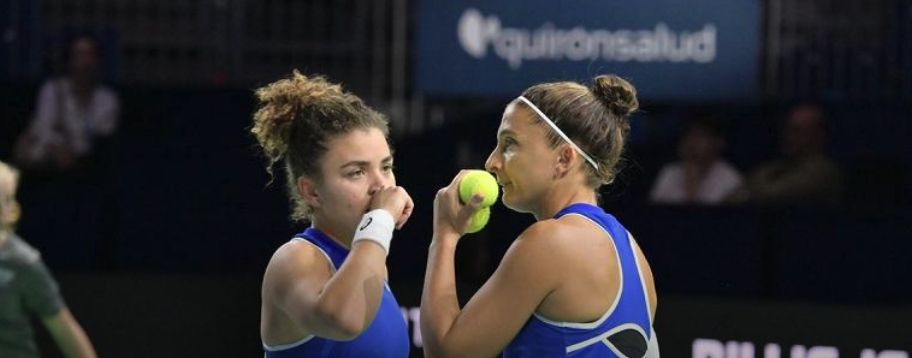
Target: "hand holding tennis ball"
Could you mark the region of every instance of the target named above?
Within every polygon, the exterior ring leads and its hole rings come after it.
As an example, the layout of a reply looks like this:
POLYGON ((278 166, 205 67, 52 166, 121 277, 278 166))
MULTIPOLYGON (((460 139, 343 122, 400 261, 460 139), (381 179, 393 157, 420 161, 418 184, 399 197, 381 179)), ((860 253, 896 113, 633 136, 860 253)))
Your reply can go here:
POLYGON ((474 233, 480 231, 487 223, 490 217, 490 206, 495 203, 499 194, 498 185, 495 178, 488 172, 481 170, 472 170, 465 174, 462 178, 459 185, 459 196, 462 203, 468 203, 475 194, 481 195, 483 199, 480 205, 480 209, 473 214, 466 229, 466 233, 474 233))

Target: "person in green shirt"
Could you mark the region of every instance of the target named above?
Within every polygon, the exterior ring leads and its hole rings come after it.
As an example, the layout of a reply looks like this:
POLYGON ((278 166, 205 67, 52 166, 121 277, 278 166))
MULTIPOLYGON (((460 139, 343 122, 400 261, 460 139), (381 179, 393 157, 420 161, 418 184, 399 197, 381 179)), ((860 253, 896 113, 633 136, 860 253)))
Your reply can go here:
POLYGON ((42 261, 39 252, 15 234, 14 228, 19 216, 19 205, 15 198, 18 181, 18 172, 0 160, 0 357, 13 358, 23 358, 38 357, 39 353, 30 322, 31 315, 37 316, 46 328, 66 357, 96 358, 94 349, 86 334, 65 304, 56 282, 42 261))

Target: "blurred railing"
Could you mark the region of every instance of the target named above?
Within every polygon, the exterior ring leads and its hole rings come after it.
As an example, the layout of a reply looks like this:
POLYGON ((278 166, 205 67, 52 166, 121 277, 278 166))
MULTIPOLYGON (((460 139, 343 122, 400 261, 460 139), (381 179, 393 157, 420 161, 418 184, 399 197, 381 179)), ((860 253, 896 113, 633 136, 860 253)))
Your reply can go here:
MULTIPOLYGON (((34 83, 47 76, 50 68, 59 71, 63 43, 67 34, 88 31, 98 34, 107 50, 106 77, 121 85, 164 86, 224 86, 252 88, 287 74, 295 67, 307 73, 320 73, 342 83, 392 118, 394 134, 423 133, 454 117, 452 111, 465 103, 450 100, 426 105, 421 93, 411 91, 410 29, 417 0, 308 0, 10 0, 0 4, 0 26, 4 27, 0 58, 0 80, 34 83)), ((762 0, 764 35, 762 81, 766 100, 783 101, 810 98, 833 101, 874 102, 903 102, 912 99, 912 0, 879 0, 859 2, 832 0, 762 0)))
POLYGON ((0 6, 7 14, 0 22, 5 29, 5 45, 0 50, 7 78, 12 81, 34 82, 62 69, 62 55, 66 39, 76 33, 90 32, 100 39, 106 52, 105 77, 121 85, 168 86, 226 86, 251 88, 287 75, 295 68, 310 74, 323 74, 364 98, 392 117, 394 134, 420 131, 425 127, 423 101, 408 97, 408 47, 407 38, 409 6, 408 0, 380 0, 376 1, 332 0, 295 1, 285 0, 11 0, 0 6))
MULTIPOLYGON (((87 32, 99 35, 112 56, 116 57, 116 81, 121 84, 166 85, 195 85, 204 84, 248 86, 259 84, 289 73, 293 67, 305 72, 325 74, 367 97, 382 99, 405 96, 405 38, 407 9, 405 0, 372 1, 334 0, 293 1, 285 0, 132 0, 11 0, 9 4, 7 43, 19 43, 16 60, 9 64, 58 62, 65 38, 77 32, 87 32)), ((26 70, 20 66, 7 71, 12 78, 35 79, 42 76, 36 69, 26 70)))
POLYGON ((876 101, 900 101, 912 98, 912 1, 906 0, 843 1, 837 0, 814 0, 804 1, 770 0, 764 3, 766 14, 766 38, 764 79, 766 98, 790 100, 809 98, 828 100, 876 101))

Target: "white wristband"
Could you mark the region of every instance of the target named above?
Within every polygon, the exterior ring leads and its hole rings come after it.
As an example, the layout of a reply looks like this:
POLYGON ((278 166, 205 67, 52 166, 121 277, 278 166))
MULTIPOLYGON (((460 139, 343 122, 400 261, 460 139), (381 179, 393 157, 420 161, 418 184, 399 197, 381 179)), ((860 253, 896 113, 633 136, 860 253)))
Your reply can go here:
POLYGON ((387 210, 381 209, 375 209, 365 214, 362 219, 357 228, 352 241, 352 246, 360 240, 369 240, 375 242, 381 246, 388 255, 395 224, 393 217, 387 210))

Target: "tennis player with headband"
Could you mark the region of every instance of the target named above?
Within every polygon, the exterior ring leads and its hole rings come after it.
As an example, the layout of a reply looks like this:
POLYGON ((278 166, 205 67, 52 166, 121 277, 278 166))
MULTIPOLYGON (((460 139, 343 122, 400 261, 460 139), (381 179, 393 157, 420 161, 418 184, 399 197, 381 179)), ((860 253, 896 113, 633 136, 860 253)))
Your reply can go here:
POLYGON ((457 244, 480 200, 477 196, 467 204, 460 204, 457 186, 465 172, 458 173, 450 185, 438 191, 435 201, 433 238, 430 247, 421 306, 421 329, 426 354, 430 357, 491 357, 503 351, 503 357, 658 357, 658 344, 652 325, 657 301, 652 275, 648 262, 632 236, 616 219, 598 206, 598 188, 614 181, 630 126, 628 116, 638 108, 635 89, 630 83, 613 74, 595 77, 590 88, 573 82, 544 83, 530 87, 506 107, 497 134, 497 144, 486 163, 486 169, 494 174, 503 189, 503 203, 513 211, 533 214, 536 221, 515 239, 492 276, 461 309, 457 300, 454 261, 457 244))

